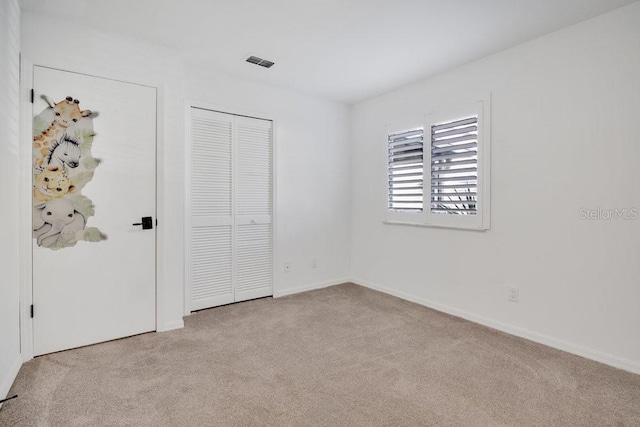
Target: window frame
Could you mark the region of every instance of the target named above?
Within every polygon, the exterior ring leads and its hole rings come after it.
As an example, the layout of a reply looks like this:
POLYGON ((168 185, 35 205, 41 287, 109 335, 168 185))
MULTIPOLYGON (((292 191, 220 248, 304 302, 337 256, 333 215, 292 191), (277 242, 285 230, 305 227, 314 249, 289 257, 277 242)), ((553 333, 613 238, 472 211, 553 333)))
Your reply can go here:
POLYGON ((477 101, 459 104, 450 108, 440 109, 424 116, 421 124, 415 120, 386 126, 385 145, 385 218, 384 223, 447 228, 484 231, 490 229, 490 215, 491 201, 490 197, 491 157, 491 121, 490 94, 486 94, 477 101), (432 192, 431 173, 431 126, 470 116, 477 116, 478 135, 477 142, 477 192, 476 215, 431 214, 431 196, 432 192), (414 213, 391 211, 388 206, 388 179, 389 175, 388 164, 388 138, 390 134, 418 128, 423 128, 423 211, 414 213))

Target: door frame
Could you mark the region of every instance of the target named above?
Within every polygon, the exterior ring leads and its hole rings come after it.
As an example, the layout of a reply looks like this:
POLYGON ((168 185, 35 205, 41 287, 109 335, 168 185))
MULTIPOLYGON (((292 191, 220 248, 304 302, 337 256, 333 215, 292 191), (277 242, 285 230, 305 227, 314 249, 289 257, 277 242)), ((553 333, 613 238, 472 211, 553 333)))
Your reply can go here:
MULTIPOLYGON (((95 74, 64 69, 41 62, 35 63, 21 53, 20 64, 20 84, 19 93, 20 103, 19 107, 20 139, 19 165, 20 171, 18 176, 20 197, 19 208, 21 213, 19 227, 20 287, 20 349, 23 363, 34 358, 34 347, 33 320, 30 315, 30 307, 33 303, 33 281, 32 194, 32 169, 33 115, 31 99, 31 90, 33 86, 33 71, 36 66, 132 84, 154 88, 156 92, 156 102, 155 167, 156 193, 155 214, 157 220, 163 193, 162 181, 163 172, 160 168, 159 156, 164 144, 164 137, 161 120, 159 119, 160 101, 164 92, 164 87, 146 82, 126 81, 95 74)), ((156 227, 155 254, 156 259, 155 268, 155 331, 158 331, 161 324, 162 314, 161 295, 165 285, 160 269, 163 264, 163 253, 161 249, 165 239, 162 227, 156 227)))
POLYGON ((277 121, 274 115, 267 113, 235 107, 227 106, 190 99, 186 99, 184 105, 185 156, 184 161, 185 170, 184 226, 184 316, 191 315, 191 275, 189 267, 191 260, 191 193, 190 189, 191 163, 191 108, 198 108, 231 115, 241 116, 272 121, 272 142, 271 177, 272 182, 271 201, 271 225, 272 253, 271 268, 273 294, 276 294, 275 272, 277 255, 277 241, 276 237, 277 223, 277 211, 276 207, 277 193, 277 159, 277 121))

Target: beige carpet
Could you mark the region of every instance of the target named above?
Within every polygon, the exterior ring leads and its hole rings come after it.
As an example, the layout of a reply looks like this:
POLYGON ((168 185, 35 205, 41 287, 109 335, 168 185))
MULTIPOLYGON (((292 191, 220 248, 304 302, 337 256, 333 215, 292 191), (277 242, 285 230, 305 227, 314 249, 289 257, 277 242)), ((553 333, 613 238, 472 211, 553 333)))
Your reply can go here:
POLYGON ((0 426, 134 425, 139 426, 223 425, 326 426, 393 426, 452 425, 495 426, 504 425, 569 426, 640 425, 640 376, 520 339, 352 284, 347 284, 279 299, 264 299, 202 311, 187 318, 185 329, 159 334, 152 333, 37 358, 24 365, 11 392, 21 396, 6 403, 0 412, 0 426))

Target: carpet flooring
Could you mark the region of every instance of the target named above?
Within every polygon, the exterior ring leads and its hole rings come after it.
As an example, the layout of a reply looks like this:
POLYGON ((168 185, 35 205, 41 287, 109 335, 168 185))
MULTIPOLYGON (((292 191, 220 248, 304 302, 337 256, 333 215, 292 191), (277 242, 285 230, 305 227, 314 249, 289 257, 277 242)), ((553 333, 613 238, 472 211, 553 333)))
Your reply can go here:
POLYGON ((343 426, 640 426, 640 380, 639 376, 449 316, 351 283, 277 299, 268 298, 201 311, 185 318, 185 329, 156 334, 152 333, 39 357, 23 366, 11 391, 20 397, 6 403, 0 411, 0 426, 200 426, 204 425, 343 426))

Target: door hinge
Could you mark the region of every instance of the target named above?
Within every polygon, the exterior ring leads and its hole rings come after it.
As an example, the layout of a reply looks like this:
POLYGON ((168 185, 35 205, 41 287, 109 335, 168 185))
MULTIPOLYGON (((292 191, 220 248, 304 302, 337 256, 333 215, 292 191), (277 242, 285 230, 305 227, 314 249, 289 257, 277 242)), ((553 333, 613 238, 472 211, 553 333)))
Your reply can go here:
POLYGON ((156 218, 155 223, 157 229, 158 223, 158 219, 156 218))
POLYGON ((30 96, 30 101, 33 105, 34 101, 34 97, 35 95, 34 93, 34 89, 31 89, 30 96))
POLYGON ((34 318, 34 307, 33 303, 30 307, 30 317, 33 318, 34 318))

